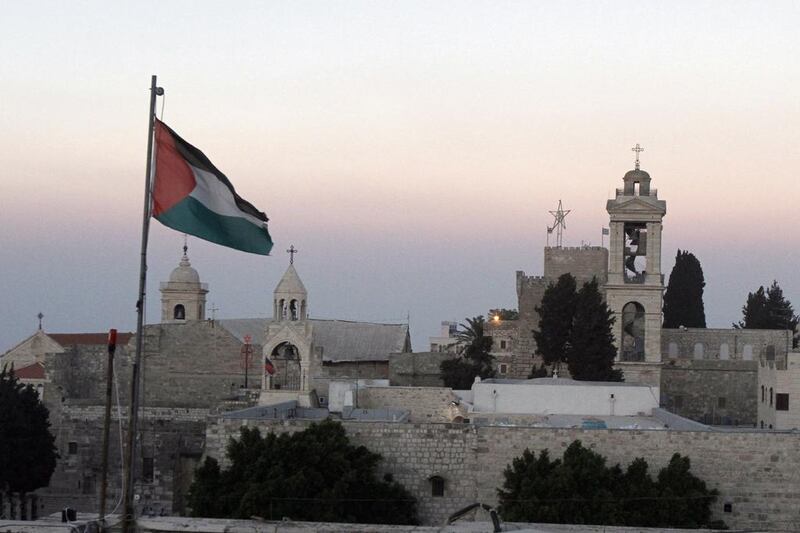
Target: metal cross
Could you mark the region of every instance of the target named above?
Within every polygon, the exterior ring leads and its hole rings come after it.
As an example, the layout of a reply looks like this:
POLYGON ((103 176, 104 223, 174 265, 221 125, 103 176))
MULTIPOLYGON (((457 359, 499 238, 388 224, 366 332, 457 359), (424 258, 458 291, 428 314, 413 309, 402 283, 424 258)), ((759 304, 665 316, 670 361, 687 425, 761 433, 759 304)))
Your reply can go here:
POLYGON ((637 143, 631 150, 635 152, 636 152, 635 167, 636 171, 640 169, 639 153, 644 151, 644 148, 640 147, 639 143, 637 143))
POLYGON ((213 323, 215 321, 216 313, 219 309, 220 308, 216 307, 214 303, 212 302, 210 310, 212 314, 212 315, 211 319, 213 323))
POLYGON ((37 315, 38 321, 39 319, 39 324, 38 329, 41 330, 42 328, 42 320, 44 316, 43 313, 39 312, 37 315))
POLYGON ((188 249, 188 245, 187 240, 188 236, 185 232, 184 234, 183 243, 183 248, 184 256, 188 255, 187 254, 188 249))
POLYGON ((298 251, 292 244, 288 250, 285 251, 290 254, 290 265, 293 265, 294 254, 298 253, 298 251))

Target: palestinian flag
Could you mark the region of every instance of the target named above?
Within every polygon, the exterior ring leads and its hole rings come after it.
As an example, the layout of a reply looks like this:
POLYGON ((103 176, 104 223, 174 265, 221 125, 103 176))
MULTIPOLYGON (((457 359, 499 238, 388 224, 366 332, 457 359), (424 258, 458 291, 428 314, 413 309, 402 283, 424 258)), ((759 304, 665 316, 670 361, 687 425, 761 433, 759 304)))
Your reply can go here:
POLYGON ((267 216, 237 194, 232 184, 222 172, 216 168, 202 152, 184 140, 163 122, 155 120, 156 155, 152 214, 161 223, 176 230, 219 244, 247 252, 268 255, 273 244, 267 228, 267 216))
POLYGON ((270 360, 270 359, 265 357, 264 369, 269 375, 273 375, 277 372, 273 364, 270 360))

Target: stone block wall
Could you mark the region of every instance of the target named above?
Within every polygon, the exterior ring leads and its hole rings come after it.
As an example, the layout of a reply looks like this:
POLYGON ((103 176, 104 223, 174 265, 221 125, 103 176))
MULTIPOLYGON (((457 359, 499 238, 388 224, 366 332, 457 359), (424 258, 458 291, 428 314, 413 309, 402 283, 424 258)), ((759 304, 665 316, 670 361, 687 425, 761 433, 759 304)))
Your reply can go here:
MULTIPOLYGON (((138 479, 134 493, 140 496, 136 506, 139 512, 161 514, 183 514, 186 494, 196 466, 204 449, 207 409, 145 408, 138 424, 142 431, 141 448, 142 452, 136 466, 138 479), (142 457, 152 459, 152 480, 143 480, 144 464, 142 457)), ((58 423, 53 425, 57 449, 60 455, 56 469, 47 488, 38 491, 40 508, 39 515, 54 513, 69 505, 81 512, 98 512, 99 506, 104 410, 103 406, 73 406, 65 405, 56 414, 58 423)), ((114 406, 110 431, 109 466, 107 512, 114 509, 122 494, 120 431, 124 440, 127 433, 127 411, 123 409, 122 429, 114 406)))
POLYGON ((544 277, 548 280, 554 282, 562 275, 566 273, 572 274, 578 282, 578 286, 596 277, 599 285, 605 284, 608 276, 608 249, 604 247, 592 246, 582 247, 544 247, 544 277))
POLYGON ((661 352, 664 359, 751 360, 757 360, 761 357, 766 357, 770 350, 774 359, 780 364, 785 365, 786 356, 792 345, 791 331, 784 330, 728 329, 706 328, 663 328, 661 338, 661 352), (771 346, 772 350, 767 349, 771 346))
POLYGON ((443 387, 368 387, 358 389, 358 407, 366 409, 393 409, 410 411, 409 422, 416 423, 441 422, 450 422, 452 413, 450 407, 452 402, 457 400, 451 389, 443 387))
POLYGON ((443 387, 440 370, 441 362, 447 359, 454 358, 458 354, 442 352, 416 352, 414 353, 405 353, 391 354, 389 360, 389 376, 390 384, 394 386, 443 387))
POLYGON ((661 405, 670 411, 690 419, 709 424, 755 426, 757 414, 757 361, 736 361, 688 360, 678 359, 665 361, 661 369, 661 405))
MULTIPOLYGON (((380 467, 383 472, 391 472, 419 501, 420 518, 423 524, 441 524, 453 511, 476 501, 492 504, 497 502, 496 489, 503 484, 503 469, 526 448, 538 452, 545 448, 558 458, 570 443, 579 438, 585 445, 606 456, 611 464, 620 463, 624 468, 636 457, 643 457, 649 462, 651 475, 666 465, 675 452, 691 458, 692 471, 721 493, 712 507, 714 518, 722 519, 732 528, 748 528, 793 530, 800 526, 800 513, 795 502, 800 496, 800 435, 792 433, 763 433, 752 431, 714 432, 705 431, 552 429, 524 427, 479 427, 461 424, 406 424, 345 422, 344 426, 354 443, 364 445, 383 456, 380 467), (445 479, 445 497, 432 497, 429 479, 433 474, 445 479), (724 512, 724 504, 731 504, 731 512, 724 512)), ((229 436, 238 434, 240 425, 233 421, 217 419, 209 425, 206 451, 208 455, 219 458, 229 436)), ((265 431, 292 432, 304 429, 308 422, 296 421, 247 421, 265 431)))

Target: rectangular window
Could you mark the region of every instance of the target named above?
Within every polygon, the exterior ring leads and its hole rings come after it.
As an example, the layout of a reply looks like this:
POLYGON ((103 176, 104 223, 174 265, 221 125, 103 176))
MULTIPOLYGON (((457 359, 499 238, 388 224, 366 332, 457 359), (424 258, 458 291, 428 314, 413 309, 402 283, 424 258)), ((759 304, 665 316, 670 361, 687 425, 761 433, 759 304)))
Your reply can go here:
POLYGON ((68 454, 73 455, 77 454, 77 450, 78 446, 77 447, 77 442, 72 441, 68 443, 68 454))
POLYGON ((506 374, 507 372, 507 365, 505 364, 500 364, 500 374, 506 374))
POLYGON ((789 410, 789 393, 777 393, 775 396, 775 404, 776 410, 785 411, 789 410))
POLYGON ((720 408, 725 408, 726 406, 726 398, 724 397, 718 397, 717 407, 720 408))
POLYGON ((505 340, 501 340, 500 343, 500 347, 503 351, 504 350, 507 348, 507 343, 505 340))
POLYGON ((142 477, 144 482, 149 483, 153 481, 154 477, 154 459, 151 457, 143 457, 143 466, 142 477))

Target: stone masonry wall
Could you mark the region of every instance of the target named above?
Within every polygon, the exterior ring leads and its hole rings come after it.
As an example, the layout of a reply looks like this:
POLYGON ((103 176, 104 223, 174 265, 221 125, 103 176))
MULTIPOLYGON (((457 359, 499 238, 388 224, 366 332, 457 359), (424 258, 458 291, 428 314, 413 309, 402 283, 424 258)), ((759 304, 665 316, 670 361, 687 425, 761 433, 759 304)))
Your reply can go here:
MULTIPOLYGON (((191 481, 194 469, 204 449, 207 409, 149 408, 143 410, 140 420, 142 457, 151 458, 153 462, 152 480, 144 480, 141 475, 145 469, 141 457, 136 466, 139 477, 135 490, 140 497, 137 506, 139 512, 150 513, 183 514, 186 492, 191 481)), ((70 505, 80 512, 98 512, 101 480, 101 462, 104 410, 102 406, 66 406, 53 413, 58 423, 53 425, 60 457, 48 487, 38 492, 41 507, 39 515, 50 514, 70 505)), ((115 405, 112 411, 112 420, 110 428, 109 472, 107 511, 114 509, 121 496, 122 486, 119 419, 115 405)), ((127 434, 127 411, 122 409, 122 439, 127 434)))
POLYGON ((718 361, 682 360, 666 360, 661 369, 661 405, 668 410, 687 418, 709 424, 755 426, 757 414, 757 361, 718 361))
POLYGON ((443 383, 441 378, 440 367, 442 361, 456 357, 455 353, 439 352, 417 352, 413 353, 405 353, 391 354, 389 358, 389 376, 390 384, 394 386, 409 386, 442 387, 443 383))
POLYGON ((607 280, 608 264, 608 248, 595 246, 587 247, 545 247, 544 252, 544 277, 549 281, 555 282, 562 274, 570 273, 577 279, 579 288, 584 283, 596 277, 599 285, 605 284, 607 280))
MULTIPOLYGON (((391 472, 418 500, 422 524, 441 524, 450 513, 474 501, 496 504, 496 489, 502 485, 504 468, 526 448, 537 452, 546 448, 558 457, 575 438, 607 457, 611 464, 620 463, 624 468, 636 457, 643 457, 649 462, 651 475, 667 464, 674 452, 691 458, 693 472, 721 493, 712 507, 714 518, 723 519, 730 527, 793 530, 800 527, 800 511, 796 504, 800 494, 800 435, 792 433, 761 433, 753 431, 719 432, 562 429, 519 427, 479 427, 461 424, 405 424, 345 422, 344 426, 354 443, 364 445, 383 456, 381 471, 391 472), (433 474, 445 478, 445 497, 432 497, 429 479, 433 474), (723 511, 725 503, 731 504, 730 514, 723 511)), ((206 454, 224 460, 221 453, 229 437, 238 435, 241 421, 217 419, 209 425, 206 440, 206 454)), ((307 422, 296 421, 245 421, 248 425, 279 433, 299 431, 307 427, 307 422)))
POLYGON ((358 389, 358 407, 366 409, 376 409, 385 408, 405 410, 410 411, 409 422, 416 423, 439 422, 451 422, 449 407, 452 401, 458 400, 450 388, 440 387, 368 387, 358 389))

